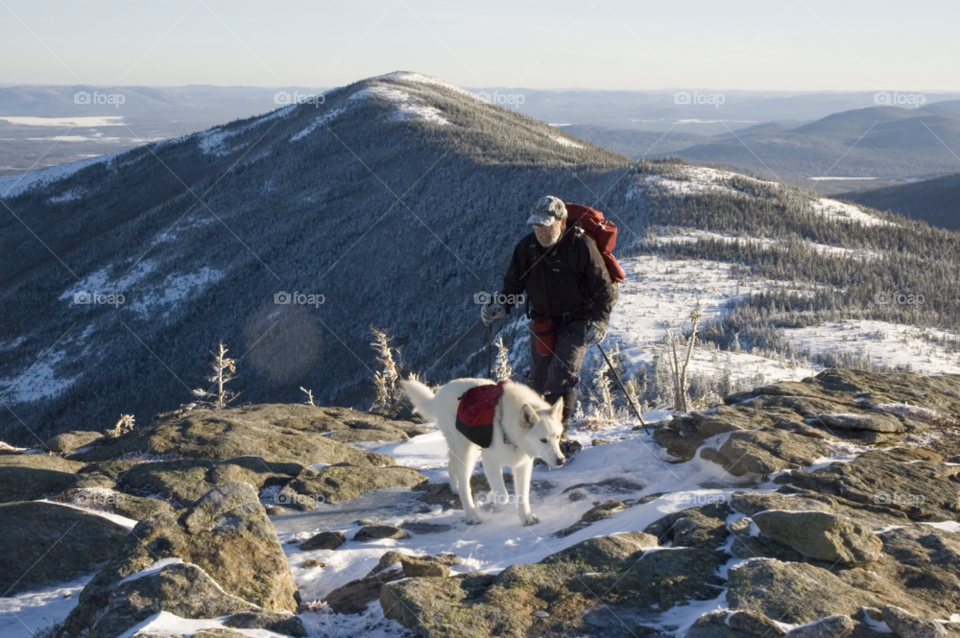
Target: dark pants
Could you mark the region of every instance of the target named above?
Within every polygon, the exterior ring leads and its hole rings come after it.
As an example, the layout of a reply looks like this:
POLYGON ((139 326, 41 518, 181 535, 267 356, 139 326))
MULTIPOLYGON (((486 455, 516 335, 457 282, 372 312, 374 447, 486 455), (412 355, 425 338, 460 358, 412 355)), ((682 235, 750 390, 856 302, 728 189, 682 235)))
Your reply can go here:
POLYGON ((531 350, 530 368, 527 381, 529 386, 552 402, 561 396, 565 399, 564 420, 565 425, 573 411, 574 390, 580 379, 579 374, 588 346, 584 341, 588 321, 578 320, 563 324, 557 324, 557 337, 554 353, 546 356, 539 354, 536 348, 536 341, 531 324, 530 332, 531 350))

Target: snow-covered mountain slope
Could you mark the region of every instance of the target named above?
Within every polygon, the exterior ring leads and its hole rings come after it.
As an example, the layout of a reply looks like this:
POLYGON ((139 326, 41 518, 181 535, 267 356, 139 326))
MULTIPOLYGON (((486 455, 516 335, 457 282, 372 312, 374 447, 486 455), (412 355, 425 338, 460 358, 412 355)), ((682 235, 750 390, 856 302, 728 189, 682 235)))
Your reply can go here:
MULTIPOLYGON (((191 399, 190 390, 203 384, 208 353, 222 339, 240 361, 236 385, 247 401, 299 400, 301 386, 311 389, 318 402, 369 407, 376 354, 369 348, 371 326, 384 330, 401 350, 403 367, 439 381, 485 369, 484 333, 474 295, 497 290, 514 244, 526 233, 526 211, 544 193, 596 206, 621 227, 617 254, 631 273, 611 328, 638 372, 645 363, 653 400, 666 395, 651 382, 666 323, 680 331, 700 298, 702 347, 694 350, 693 372, 731 371, 726 387, 758 379, 800 376, 823 365, 856 362, 856 347, 841 355, 842 333, 818 325, 859 325, 887 338, 860 359, 949 370, 956 358, 958 235, 784 186, 718 170, 672 162, 633 162, 431 77, 399 72, 332 90, 316 100, 109 158, 54 180, 33 177, 32 187, 2 201, 16 214, 3 218, 0 294, 6 313, 0 332, 0 396, 10 410, 0 411, 0 435, 18 441, 115 420, 123 412, 142 420, 191 399), (893 335, 907 330, 919 341, 894 346, 893 335), (922 361, 909 352, 923 343, 922 361)), ((518 371, 524 367, 525 326, 513 320, 497 328, 512 349, 518 371)))

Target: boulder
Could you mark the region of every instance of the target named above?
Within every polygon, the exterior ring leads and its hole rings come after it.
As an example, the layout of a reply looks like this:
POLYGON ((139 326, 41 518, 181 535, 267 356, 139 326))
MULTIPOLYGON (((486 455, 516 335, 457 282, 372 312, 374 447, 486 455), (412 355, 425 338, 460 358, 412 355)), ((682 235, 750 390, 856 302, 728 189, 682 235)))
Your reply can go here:
POLYGON ((808 418, 808 423, 821 425, 829 429, 870 431, 880 433, 904 433, 908 430, 900 419, 880 412, 872 412, 863 414, 825 414, 821 413, 808 418))
POLYGON ((397 487, 414 487, 427 481, 427 477, 414 469, 398 466, 377 467, 350 465, 336 465, 317 470, 313 468, 304 468, 294 480, 290 482, 288 487, 299 494, 312 496, 320 502, 332 503, 352 499, 367 491, 397 487))
POLYGON ((348 614, 355 614, 364 612, 369 604, 379 599, 381 595, 381 587, 385 584, 405 577, 401 569, 383 571, 352 581, 328 594, 324 601, 335 613, 348 614))
POLYGON ((447 578, 412 578, 384 584, 380 591, 380 602, 386 617, 396 620, 419 635, 452 635, 468 637, 580 634, 596 632, 594 608, 599 605, 598 592, 603 594, 603 607, 634 609, 633 613, 659 614, 677 605, 687 605, 692 600, 711 600, 723 582, 716 572, 729 558, 728 554, 692 548, 644 553, 646 548, 655 542, 651 536, 639 532, 591 539, 548 557, 539 563, 510 566, 495 577, 481 574, 458 575, 447 578))
POLYGON ((751 516, 765 510, 782 510, 786 511, 811 510, 830 512, 836 511, 836 502, 828 496, 813 494, 806 496, 787 494, 783 494, 776 492, 762 492, 743 491, 733 493, 730 498, 730 508, 747 516, 751 516))
POLYGON ((353 540, 359 542, 369 542, 384 539, 402 539, 409 538, 409 534, 400 528, 388 525, 368 525, 359 529, 354 535, 353 540))
POLYGON ((110 559, 128 536, 129 530, 100 516, 57 504, 42 502, 0 504, 0 595, 9 596, 49 583, 63 582, 94 571, 97 565, 110 559))
POLYGON ((944 464, 939 454, 918 448, 895 448, 867 451, 848 463, 835 463, 817 470, 789 473, 776 477, 776 483, 830 496, 835 500, 862 509, 903 515, 918 521, 942 521, 955 520, 960 510, 960 466, 944 464))
POLYGON ((166 558, 177 558, 196 565, 222 586, 227 593, 259 606, 265 611, 291 612, 296 610, 299 596, 284 554, 275 532, 253 488, 245 483, 232 483, 212 490, 198 501, 196 505, 176 514, 160 513, 140 521, 115 555, 81 592, 78 605, 67 618, 66 626, 73 635, 92 625, 99 609, 104 608, 121 580, 152 565, 155 561, 166 558))
POLYGON ((754 636, 767 636, 770 638, 778 638, 784 635, 784 630, 775 622, 766 616, 760 613, 741 610, 730 612, 725 619, 725 623, 731 628, 737 631, 741 631, 754 636))
POLYGON ((44 447, 52 452, 59 454, 68 454, 97 440, 104 436, 103 432, 83 431, 70 431, 53 437, 44 444, 44 447))
POLYGON ((712 550, 721 547, 729 536, 725 521, 731 510, 724 502, 699 507, 684 509, 661 518, 647 527, 644 531, 656 538, 661 545, 670 543, 674 546, 693 547, 712 550))
POLYGON ((862 591, 849 585, 828 570, 805 563, 783 562, 773 559, 762 558, 742 563, 729 572, 726 599, 729 607, 761 614, 785 623, 796 624, 806 624, 831 615, 853 615, 863 606, 882 606, 879 597, 868 591, 862 591))
POLYGON ((797 469, 811 465, 818 459, 829 455, 831 449, 821 440, 784 431, 759 431, 733 431, 717 449, 705 445, 700 451, 700 457, 720 464, 727 472, 736 477, 748 475, 761 476, 787 469, 797 469))
POLYGON ((444 563, 437 561, 426 560, 416 557, 404 557, 400 559, 401 568, 406 577, 448 577, 450 574, 450 568, 444 563))
POLYGON ((168 502, 154 498, 133 496, 109 489, 99 488, 71 488, 59 495, 55 500, 61 502, 96 511, 100 511, 118 515, 138 521, 161 512, 173 513, 173 508, 168 502))
POLYGON ((52 470, 23 467, 0 466, 0 503, 41 500, 53 496, 76 486, 78 479, 76 474, 52 470))
MULTIPOLYGON (((382 555, 377 566, 367 575, 373 575, 383 571, 399 563, 406 561, 412 563, 429 563, 447 568, 461 563, 461 557, 454 553, 442 553, 435 556, 431 555, 412 556, 399 551, 391 550, 382 555)), ((411 577, 418 575, 404 570, 406 576, 411 577)), ((412 569, 414 572, 418 571, 419 565, 414 565, 412 569)), ((420 576, 426 575, 421 573, 420 576)))
POLYGON ((896 606, 888 605, 883 608, 883 620, 894 633, 901 638, 945 638, 948 634, 942 625, 932 620, 924 619, 896 606))
POLYGON ((155 572, 144 575, 134 575, 119 583, 111 594, 107 607, 91 632, 91 638, 115 638, 154 614, 165 611, 186 619, 215 618, 257 609, 254 605, 224 591, 205 571, 190 563, 166 565, 155 572))
MULTIPOLYGON (((324 437, 325 432, 351 429, 350 425, 331 415, 326 409, 314 406, 290 404, 263 404, 216 411, 201 409, 157 415, 154 421, 120 437, 98 439, 87 450, 70 456, 76 460, 92 462, 116 459, 127 454, 148 453, 155 455, 173 454, 189 458, 223 460, 246 456, 258 456, 268 462, 295 463, 302 465, 348 463, 375 467, 395 464, 392 457, 365 451, 324 437)), ((382 417, 371 416, 357 423, 387 423, 382 417)))
POLYGON ((300 619, 296 615, 256 611, 247 611, 234 614, 222 622, 227 627, 242 629, 265 629, 272 632, 300 638, 304 638, 308 635, 300 619))
POLYGON ((844 615, 833 615, 795 628, 786 633, 786 638, 844 638, 853 632, 856 626, 851 617, 844 615))
POLYGON ((346 539, 343 533, 338 531, 334 532, 330 531, 325 531, 317 534, 299 545, 300 549, 307 551, 320 550, 335 550, 346 543, 346 539))
POLYGON ((75 474, 85 465, 76 461, 72 461, 56 455, 50 454, 18 454, 16 455, 0 455, 0 468, 13 467, 17 467, 48 470, 66 473, 75 474))
POLYGON ((128 491, 159 495, 172 500, 183 506, 190 506, 211 489, 235 482, 245 482, 258 491, 269 482, 280 483, 288 481, 303 470, 303 466, 293 463, 271 463, 259 457, 241 457, 227 460, 190 459, 141 463, 133 466, 123 473, 120 480, 122 487, 128 491))
POLYGON ((753 515, 753 520, 762 532, 775 540, 816 559, 849 566, 869 563, 879 559, 883 544, 869 528, 845 516, 819 511, 793 511, 767 510, 753 515))

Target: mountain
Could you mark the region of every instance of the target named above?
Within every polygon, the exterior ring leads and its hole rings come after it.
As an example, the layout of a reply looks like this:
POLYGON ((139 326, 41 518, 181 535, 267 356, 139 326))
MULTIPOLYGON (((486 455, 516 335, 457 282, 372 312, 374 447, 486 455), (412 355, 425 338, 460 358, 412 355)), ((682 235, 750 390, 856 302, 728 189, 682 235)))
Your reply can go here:
MULTIPOLYGON (((696 406, 751 383, 798 378, 829 366, 958 371, 957 234, 915 221, 830 200, 811 191, 672 160, 636 162, 435 79, 399 72, 332 90, 321 104, 301 104, 99 160, 0 180, 4 208, 0 292, 5 311, 0 333, 1 438, 17 442, 70 430, 110 428, 123 413, 142 420, 192 400, 192 388, 208 389, 210 353, 222 340, 238 363, 233 389, 241 392, 240 402, 302 402, 305 387, 319 405, 371 406, 378 363, 370 328, 383 330, 399 350, 400 367, 433 382, 486 372, 486 338, 474 296, 495 292, 533 202, 546 193, 594 205, 620 227, 617 251, 628 274, 609 328, 611 352, 644 402, 660 406, 669 398, 666 331, 689 333, 691 312, 702 321, 691 357, 690 394, 696 406)), ((525 364, 526 323, 514 313, 496 330, 519 377, 525 364)), ((597 355, 591 351, 584 374, 583 407, 590 408, 597 355)))
POLYGON ((675 154, 683 149, 699 144, 708 143, 711 139, 706 136, 687 133, 644 131, 632 129, 610 129, 595 126, 575 124, 561 127, 564 132, 635 159, 658 157, 675 154))
POLYGON ((881 188, 842 194, 837 197, 879 210, 890 211, 903 216, 925 221, 932 225, 953 230, 960 230, 960 172, 931 179, 881 188))
POLYGON ((245 401, 263 401, 279 392, 293 401, 306 386, 319 401, 351 404, 369 401, 374 354, 369 346, 371 325, 388 331, 408 361, 436 361, 436 371, 459 366, 484 338, 474 294, 497 289, 503 266, 525 227, 528 207, 547 192, 594 203, 596 194, 625 190, 629 159, 573 138, 543 123, 488 103, 461 89, 417 74, 397 73, 330 91, 322 104, 291 105, 265 115, 86 163, 1 179, 4 207, 0 297, 9 303, 0 332, 0 392, 17 417, 5 409, 0 430, 18 439, 72 428, 130 412, 145 418, 170 407, 168 395, 191 400, 190 390, 202 384, 210 351, 222 339, 240 361, 238 386, 245 401), (281 293, 311 295, 312 305, 274 303, 281 293), (84 302, 94 292, 113 296, 114 306, 84 302))
MULTIPOLYGON (((954 149, 960 148, 960 112, 934 104, 916 110, 890 106, 876 106, 837 113, 787 131, 780 130, 737 133, 736 137, 718 139, 682 150, 678 154, 687 161, 724 166, 768 177, 794 180, 801 185, 823 187, 814 179, 853 177, 890 180, 935 174, 956 170, 958 162, 954 149)), ((833 193, 841 190, 834 183, 833 193)))

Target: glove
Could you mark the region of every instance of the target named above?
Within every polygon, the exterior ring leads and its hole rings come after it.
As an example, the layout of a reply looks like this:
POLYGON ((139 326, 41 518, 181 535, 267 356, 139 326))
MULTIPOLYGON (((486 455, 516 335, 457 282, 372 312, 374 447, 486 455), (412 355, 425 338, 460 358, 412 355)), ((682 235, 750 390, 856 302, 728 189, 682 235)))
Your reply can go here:
POLYGON ((492 302, 488 304, 484 304, 481 308, 481 318, 485 326, 490 326, 492 322, 505 316, 506 310, 503 305, 495 302, 492 302))
POLYGON ((601 322, 590 322, 584 340, 587 345, 595 345, 601 343, 605 336, 607 327, 605 323, 601 322))

